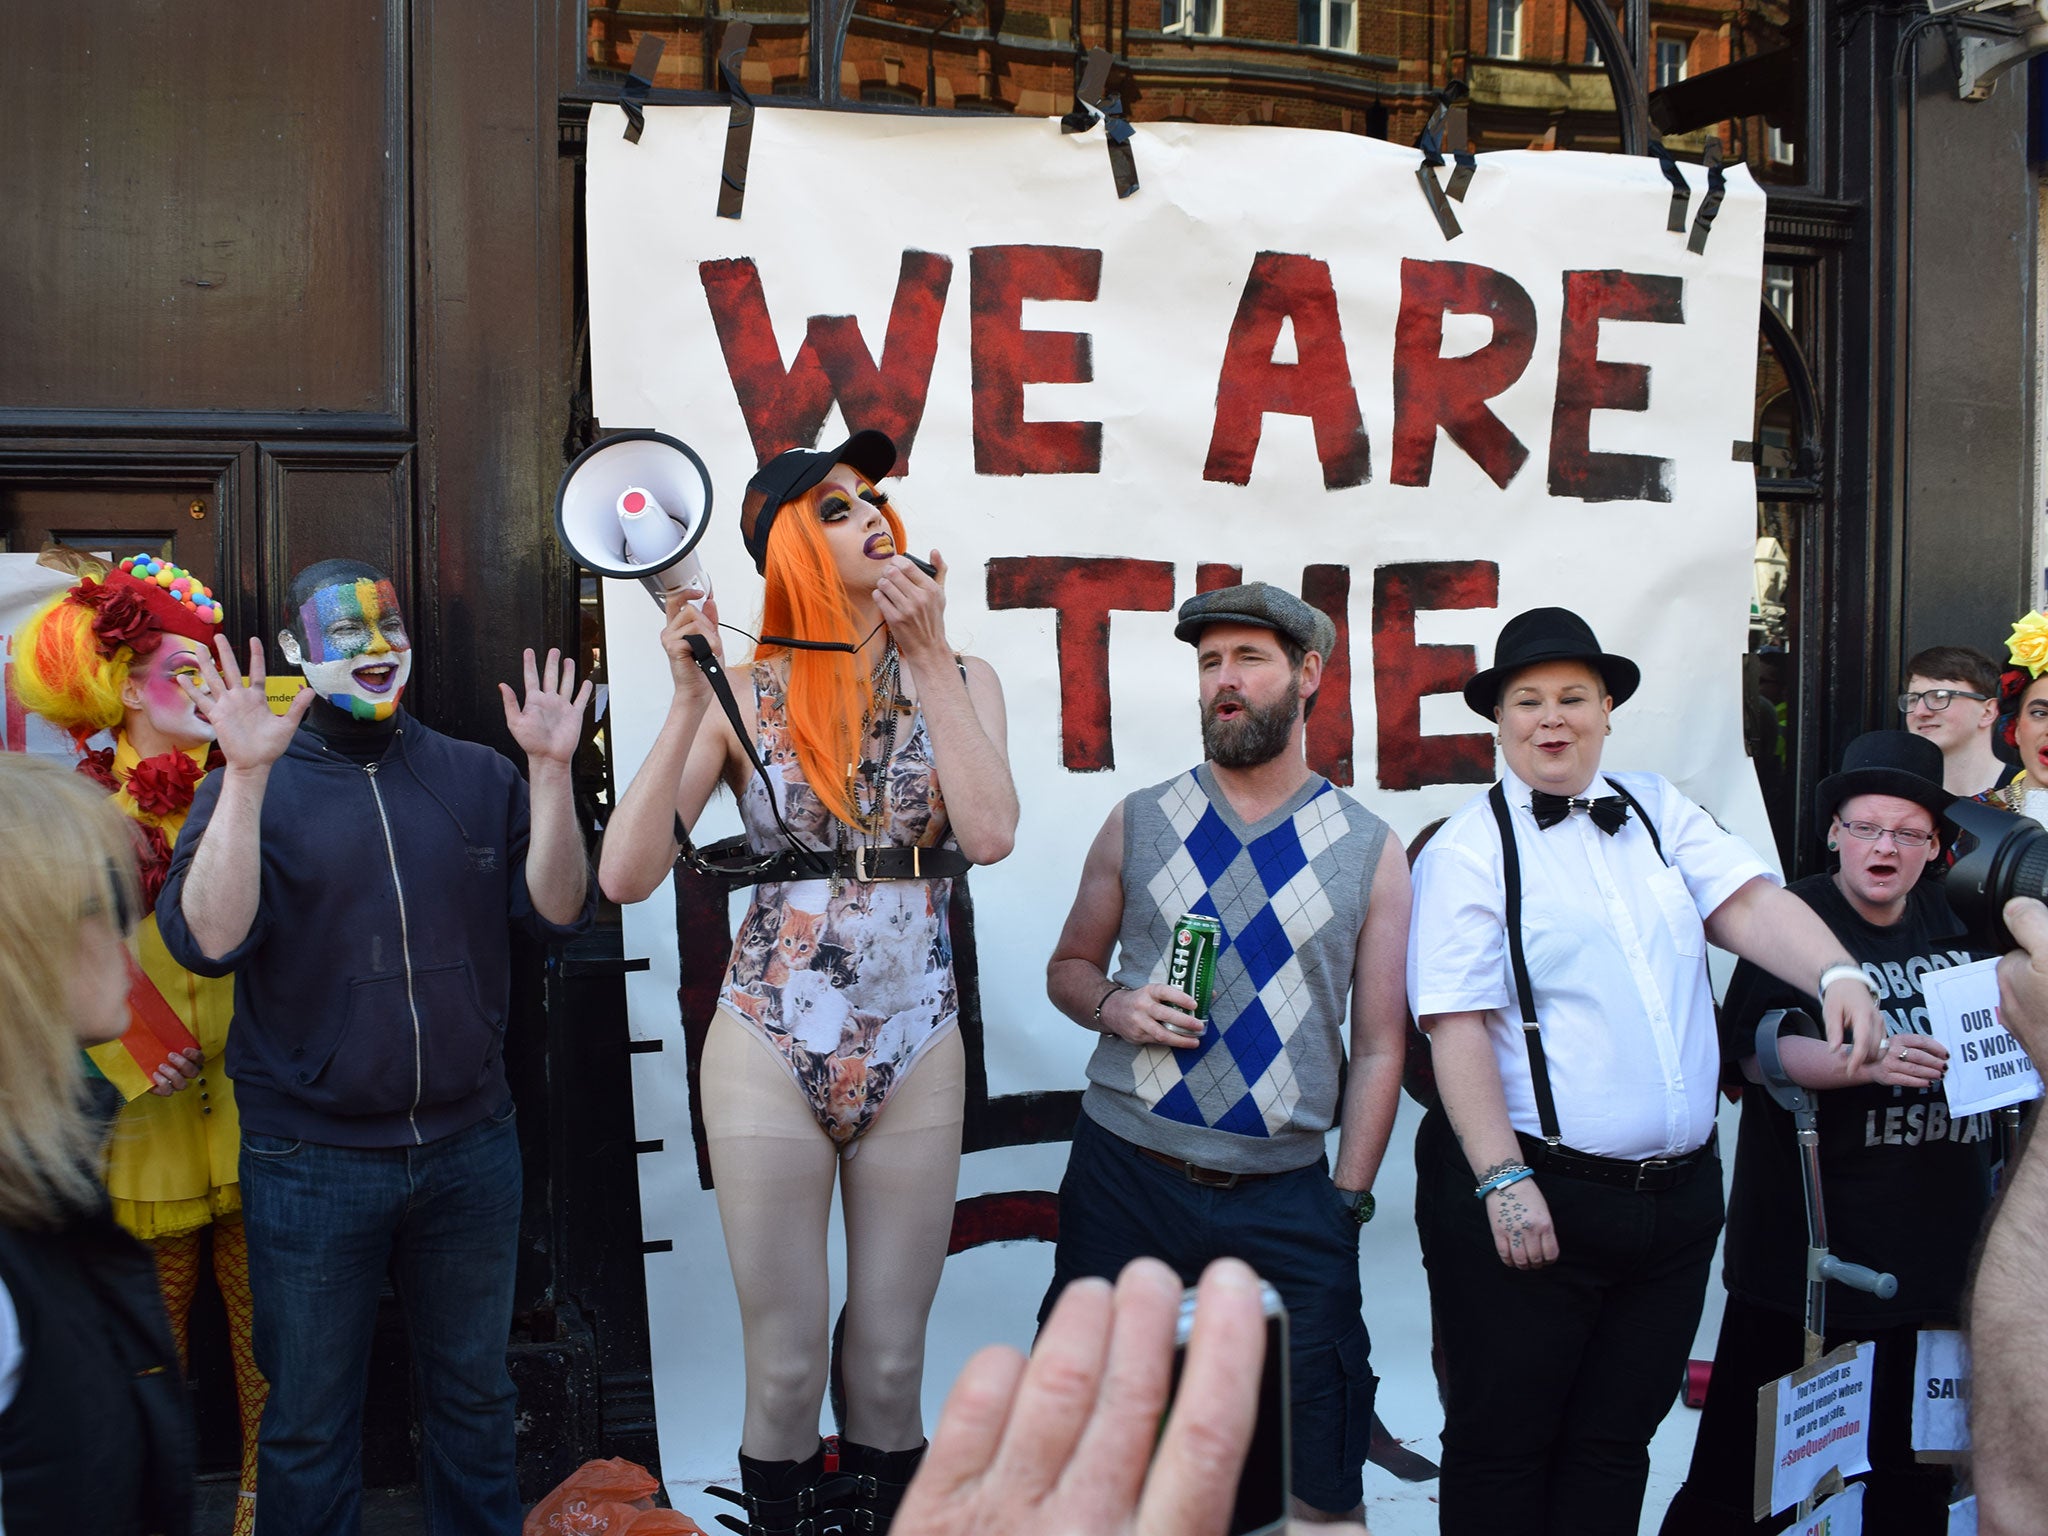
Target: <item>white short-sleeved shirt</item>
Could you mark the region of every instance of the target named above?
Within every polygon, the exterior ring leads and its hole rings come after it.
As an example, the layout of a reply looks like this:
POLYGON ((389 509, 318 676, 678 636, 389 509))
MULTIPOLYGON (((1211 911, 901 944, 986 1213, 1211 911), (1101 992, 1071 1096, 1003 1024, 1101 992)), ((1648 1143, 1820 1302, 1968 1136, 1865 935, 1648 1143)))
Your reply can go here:
MULTIPOLYGON (((1706 961, 1705 918, 1752 878, 1778 879, 1748 845, 1724 830, 1661 776, 1644 773, 1603 774, 1585 794, 1608 795, 1607 778, 1624 786, 1655 822, 1668 868, 1635 815, 1611 837, 1578 811, 1547 830, 1535 826, 1529 789, 1511 773, 1503 779, 1521 861, 1523 939, 1562 1140, 1590 1154, 1633 1160, 1680 1155, 1702 1146, 1714 1127, 1720 1056, 1706 961)), ((1426 1026, 1430 1015, 1484 1011, 1512 1126, 1527 1135, 1541 1135, 1505 933, 1505 890, 1499 830, 1484 792, 1451 816, 1417 859, 1407 967, 1410 1010, 1426 1026)))

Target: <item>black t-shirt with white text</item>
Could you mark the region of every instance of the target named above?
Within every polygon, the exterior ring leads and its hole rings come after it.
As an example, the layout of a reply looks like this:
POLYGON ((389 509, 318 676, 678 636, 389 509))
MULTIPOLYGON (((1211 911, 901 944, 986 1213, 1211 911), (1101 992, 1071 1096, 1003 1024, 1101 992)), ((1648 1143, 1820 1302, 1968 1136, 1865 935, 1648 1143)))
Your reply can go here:
MULTIPOLYGON (((1989 1202, 1995 1142, 1990 1114, 1950 1118, 1941 1088, 1914 1090, 1863 1084, 1825 1090, 1818 1095, 1822 1198, 1831 1254, 1897 1276, 1898 1294, 1889 1303, 1835 1284, 1826 1293, 1829 1328, 1954 1322, 1971 1257, 1989 1202)), ((1725 1281, 1730 1292, 1756 1304, 1796 1312, 1804 1309, 1806 1233, 1802 1185, 1793 1119, 1760 1085, 1745 1084, 1725 1245, 1725 1281)), ((1936 882, 1916 885, 1900 920, 1888 929, 1865 922, 1827 874, 1788 887, 1818 913, 1871 979, 1888 1035, 1932 1033, 1920 986, 1925 973, 1981 959, 1969 950, 1936 882)), ((1735 971, 1723 1010, 1724 1055, 1731 1063, 1753 1054, 1757 1023, 1774 1008, 1801 1008, 1818 1020, 1815 1000, 1745 961, 1735 971)))

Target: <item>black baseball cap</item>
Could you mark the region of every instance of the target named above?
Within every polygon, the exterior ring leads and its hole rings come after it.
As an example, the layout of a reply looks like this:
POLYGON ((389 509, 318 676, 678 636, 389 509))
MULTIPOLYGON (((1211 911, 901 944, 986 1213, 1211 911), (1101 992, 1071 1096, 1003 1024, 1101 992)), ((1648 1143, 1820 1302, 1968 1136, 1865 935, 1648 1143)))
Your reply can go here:
POLYGON ((743 541, 759 572, 765 573, 768 539, 776 514, 782 506, 819 484, 837 464, 846 463, 873 484, 894 470, 898 453, 892 439, 880 431, 864 430, 856 432, 832 451, 789 449, 764 463, 750 480, 742 500, 740 518, 743 541))

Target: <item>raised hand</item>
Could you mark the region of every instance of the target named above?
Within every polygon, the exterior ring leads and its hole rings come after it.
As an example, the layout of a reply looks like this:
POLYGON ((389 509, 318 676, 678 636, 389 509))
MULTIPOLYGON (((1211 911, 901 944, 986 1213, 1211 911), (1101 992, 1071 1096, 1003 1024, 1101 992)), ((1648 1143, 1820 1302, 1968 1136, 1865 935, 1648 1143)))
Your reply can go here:
POLYGON ((220 665, 203 649, 194 657, 200 674, 198 682, 182 674, 176 679, 216 734, 216 741, 230 770, 264 770, 282 756, 316 695, 310 687, 302 689, 282 716, 270 708, 265 689, 265 653, 260 639, 249 640, 249 665, 246 678, 237 663, 232 645, 224 635, 213 638, 220 665))
POLYGON ((530 647, 524 651, 524 701, 507 684, 499 684, 508 729, 530 762, 568 765, 581 738, 582 717, 592 695, 592 685, 586 678, 580 690, 575 687, 575 660, 563 657, 558 649, 549 649, 544 669, 537 667, 535 653, 530 647))

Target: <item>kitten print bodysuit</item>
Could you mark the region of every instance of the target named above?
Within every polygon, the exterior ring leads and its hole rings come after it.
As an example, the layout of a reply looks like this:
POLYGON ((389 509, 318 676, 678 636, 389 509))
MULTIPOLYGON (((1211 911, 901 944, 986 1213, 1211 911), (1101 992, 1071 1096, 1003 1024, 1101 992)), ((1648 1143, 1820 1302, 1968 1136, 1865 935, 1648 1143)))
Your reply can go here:
MULTIPOLYGON (((822 1128, 840 1147, 850 1149, 926 1049, 957 1023, 957 1001, 947 918, 951 879, 867 881, 819 879, 759 884, 740 926, 719 1003, 781 1054, 822 1128)), ((753 665, 758 753, 768 773, 752 777, 738 802, 751 849, 768 854, 786 847, 767 796, 772 791, 792 832, 817 849, 858 846, 859 833, 835 819, 806 781, 786 725, 786 675, 772 662, 753 665)), ((898 714, 895 753, 878 765, 886 730, 879 718, 862 746, 865 770, 885 780, 887 820, 878 840, 883 845, 937 847, 946 834, 945 808, 933 768, 931 743, 921 708, 898 714)))

